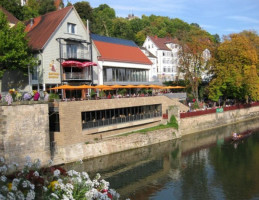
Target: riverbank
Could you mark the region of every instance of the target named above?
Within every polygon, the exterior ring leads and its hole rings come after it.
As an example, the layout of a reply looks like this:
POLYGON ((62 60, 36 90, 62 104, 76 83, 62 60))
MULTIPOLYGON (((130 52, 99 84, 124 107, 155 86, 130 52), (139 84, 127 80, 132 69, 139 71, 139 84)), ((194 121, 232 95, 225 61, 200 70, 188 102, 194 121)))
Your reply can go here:
POLYGON ((4 157, 8 163, 14 161, 20 163, 24 163, 24 157, 27 155, 34 159, 40 158, 44 165, 51 159, 56 164, 68 163, 80 160, 87 159, 142 147, 167 141, 198 132, 257 118, 259 118, 259 106, 251 106, 240 109, 217 112, 181 118, 180 116, 185 107, 176 100, 172 100, 166 97, 142 98, 133 99, 123 99, 76 102, 60 102, 58 107, 51 107, 47 104, 21 105, 11 106, 0 106, 0 126, 1 130, 0 139, 0 156, 4 157), (107 109, 115 113, 120 112, 117 119, 106 119, 106 121, 100 120, 94 123, 99 126, 95 128, 84 128, 84 121, 82 118, 82 113, 95 113, 103 111, 107 114, 107 109), (171 116, 175 116, 179 126, 178 130, 173 128, 169 128, 142 133, 138 133, 138 130, 166 124, 170 121, 171 116), (142 115, 139 111, 143 109, 151 110, 147 106, 157 105, 153 108, 159 109, 161 114, 157 115, 153 109, 149 114, 142 115), (139 112, 136 116, 122 117, 133 109, 135 113, 139 112), (60 129, 51 132, 49 121, 60 129), (107 126, 106 122, 111 124, 107 126), (132 134, 127 134, 131 132, 135 132, 132 134))

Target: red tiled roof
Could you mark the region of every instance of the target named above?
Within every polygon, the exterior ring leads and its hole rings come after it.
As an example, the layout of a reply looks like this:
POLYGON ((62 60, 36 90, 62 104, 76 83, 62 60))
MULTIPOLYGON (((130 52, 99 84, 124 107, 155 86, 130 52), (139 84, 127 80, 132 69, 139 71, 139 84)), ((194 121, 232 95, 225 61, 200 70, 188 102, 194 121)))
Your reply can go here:
POLYGON ((26 27, 25 31, 29 33, 27 35, 29 39, 29 44, 34 50, 38 50, 42 49, 48 40, 62 21, 68 13, 73 7, 74 6, 64 7, 63 9, 48 13, 44 15, 34 18, 34 22, 32 26, 31 27, 30 20, 29 20, 25 23, 26 27))
POLYGON ((142 64, 151 65, 152 63, 138 47, 129 46, 125 45, 118 44, 94 40, 94 43, 98 50, 101 55, 99 58, 99 60, 109 61, 120 62, 135 63, 142 64))
POLYGON ((150 38, 155 44, 159 49, 164 50, 171 50, 165 45, 168 43, 177 43, 176 39, 173 39, 169 37, 163 38, 159 38, 156 36, 149 36, 150 38))
POLYGON ((12 14, 2 7, 0 5, 0 10, 6 15, 7 19, 8 22, 14 24, 16 24, 20 21, 14 16, 12 15, 14 14, 12 14))

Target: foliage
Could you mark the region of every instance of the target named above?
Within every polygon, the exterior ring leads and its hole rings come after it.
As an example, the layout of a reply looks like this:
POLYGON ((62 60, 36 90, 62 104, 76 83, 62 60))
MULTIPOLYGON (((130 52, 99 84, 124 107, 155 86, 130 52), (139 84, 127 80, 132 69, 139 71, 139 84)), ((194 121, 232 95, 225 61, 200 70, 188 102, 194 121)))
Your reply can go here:
POLYGON ((123 88, 125 89, 119 89, 118 94, 122 95, 122 96, 126 95, 127 91, 127 89, 123 88))
POLYGON ((104 98, 106 94, 105 93, 102 89, 99 93, 99 97, 103 98, 103 96, 104 98))
POLYGON ((39 14, 42 15, 43 15, 49 12, 54 11, 56 10, 55 3, 54 5, 54 0, 39 0, 39 14))
POLYGON ((115 19, 115 12, 113 8, 111 8, 106 4, 102 4, 98 7, 93 9, 93 22, 91 28, 92 32, 107 36, 111 36, 112 20, 115 19))
POLYGON ((32 18, 36 18, 35 17, 39 16, 39 8, 40 6, 38 1, 36 0, 28 0, 26 5, 23 6, 23 20, 28 20, 32 18))
POLYGON ((96 94, 95 90, 92 89, 90 93, 90 95, 92 98, 96 96, 96 94))
POLYGON ((0 78, 1 78, 6 70, 20 70, 24 72, 24 74, 28 74, 28 66, 32 66, 35 65, 35 58, 33 57, 31 52, 28 46, 28 42, 26 39, 25 26, 21 23, 20 22, 15 26, 12 28, 9 27, 8 23, 4 14, 0 11, 0 78))
POLYGON ((55 167, 41 168, 41 164, 40 160, 35 160, 33 163, 28 156, 26 159, 26 163, 23 168, 22 171, 18 171, 18 166, 16 163, 7 165, 4 159, 0 157, 0 199, 23 199, 30 200, 37 199, 41 200, 68 199, 80 200, 95 199, 107 199, 105 200, 114 199, 119 199, 119 194, 114 190, 109 188, 109 183, 102 179, 101 178, 100 174, 97 174, 95 178, 91 180, 86 172, 82 172, 82 173, 71 170, 67 172, 61 167, 55 167))
POLYGON ((81 19, 86 22, 88 19, 91 23, 93 19, 92 9, 93 10, 89 3, 90 2, 84 1, 80 1, 82 2, 78 2, 74 4, 75 9, 76 9, 81 19))
POLYGON ((214 77, 209 86, 209 98, 216 101, 221 97, 225 100, 228 98, 243 101, 248 97, 253 100, 259 100, 259 86, 258 69, 255 67, 258 63, 258 56, 257 52, 256 47, 252 41, 244 34, 232 34, 227 37, 225 37, 223 42, 219 46, 216 53, 215 58, 215 62, 214 77))
POLYGON ((23 10, 22 6, 20 4, 20 0, 1 0, 0 3, 1 6, 14 15, 17 19, 22 20, 23 20, 23 14, 22 10, 23 10))
POLYGON ((49 100, 58 99, 60 99, 59 95, 56 93, 50 93, 49 96, 49 100))
POLYGON ((180 41, 180 46, 178 54, 179 58, 179 71, 184 74, 185 80, 189 82, 189 87, 190 85, 192 95, 198 103, 199 91, 199 86, 202 80, 202 76, 206 75, 206 74, 210 69, 210 62, 212 59, 212 53, 214 50, 214 44, 213 37, 205 31, 192 25, 192 29, 188 32, 182 32, 182 38, 180 41))
POLYGON ((177 129, 177 131, 179 126, 176 118, 173 114, 170 119, 170 122, 167 124, 170 125, 172 127, 177 129))

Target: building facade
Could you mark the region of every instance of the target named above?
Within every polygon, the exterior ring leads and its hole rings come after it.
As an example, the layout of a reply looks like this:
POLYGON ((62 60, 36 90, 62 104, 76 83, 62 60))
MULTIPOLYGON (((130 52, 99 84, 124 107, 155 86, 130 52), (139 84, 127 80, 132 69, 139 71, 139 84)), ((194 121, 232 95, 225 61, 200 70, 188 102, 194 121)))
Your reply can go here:
POLYGON ((157 78, 160 82, 169 81, 173 81, 177 79, 179 75, 178 68, 178 64, 179 60, 177 55, 179 48, 178 42, 176 39, 168 38, 159 38, 156 36, 147 36, 146 40, 144 41, 143 46, 145 48, 151 53, 155 56, 157 57, 157 78))
POLYGON ((141 84, 150 84, 151 78, 149 74, 152 67, 152 63, 147 57, 133 41, 122 39, 103 36, 91 34, 93 45, 93 61, 99 64, 94 69, 93 77, 94 81, 94 84, 103 85, 111 85, 118 84, 125 85, 132 84, 136 85, 141 84))
POLYGON ((44 90, 49 89, 55 86, 62 84, 78 85, 92 83, 92 67, 88 64, 91 60, 91 44, 89 34, 89 32, 73 6, 70 6, 63 9, 45 14, 27 22, 26 27, 27 34, 29 38, 29 44, 35 52, 35 55, 38 59, 38 66, 35 66, 31 75, 30 83, 33 89, 44 90))

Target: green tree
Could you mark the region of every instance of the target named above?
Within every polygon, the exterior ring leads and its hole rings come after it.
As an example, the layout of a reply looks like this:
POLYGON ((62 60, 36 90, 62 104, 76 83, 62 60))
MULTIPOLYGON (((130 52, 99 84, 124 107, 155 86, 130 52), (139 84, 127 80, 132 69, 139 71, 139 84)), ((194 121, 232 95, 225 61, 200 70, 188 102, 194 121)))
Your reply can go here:
POLYGON ((259 86, 258 73, 256 69, 256 64, 258 63, 258 59, 256 49, 252 42, 249 39, 249 38, 242 34, 232 34, 224 38, 224 42, 221 43, 218 48, 215 57, 215 62, 214 77, 210 84, 209 89, 210 93, 209 98, 215 101, 222 97, 225 101, 225 99, 230 98, 242 101, 246 100, 249 98, 253 100, 259 100, 258 91, 259 86))
POLYGON ((43 15, 49 12, 54 11, 56 10, 55 3, 54 5, 54 0, 39 0, 39 6, 40 4, 39 10, 39 14, 42 15, 43 15))
POLYGON ((112 32, 112 24, 113 24, 112 20, 116 18, 114 9, 110 8, 107 4, 102 4, 98 7, 93 9, 93 21, 91 30, 95 33, 102 34, 100 35, 110 36, 112 32))
POLYGON ((112 31, 111 36, 120 38, 134 40, 134 34, 131 28, 130 24, 128 20, 123 18, 115 18, 112 22, 112 31))
POLYGON ((23 7, 23 19, 26 20, 31 19, 29 18, 34 18, 38 16, 39 16, 39 8, 40 6, 38 1, 36 0, 28 0, 26 5, 24 6, 23 7))
POLYGON ((14 15, 17 19, 22 20, 23 20, 23 14, 22 9, 23 11, 21 4, 20 5, 20 0, 1 0, 0 3, 1 6, 14 15))
POLYGON ((9 27, 5 14, 0 11, 0 77, 2 77, 5 71, 8 70, 20 70, 24 72, 26 74, 28 70, 28 65, 32 65, 31 66, 35 64, 35 60, 30 52, 26 38, 25 27, 20 21, 17 25, 12 28, 9 27))
POLYGON ((93 10, 89 3, 90 2, 84 1, 80 1, 82 2, 78 2, 74 4, 74 6, 76 9, 81 19, 82 19, 85 23, 88 19, 91 23, 93 19, 92 12, 93 10))

